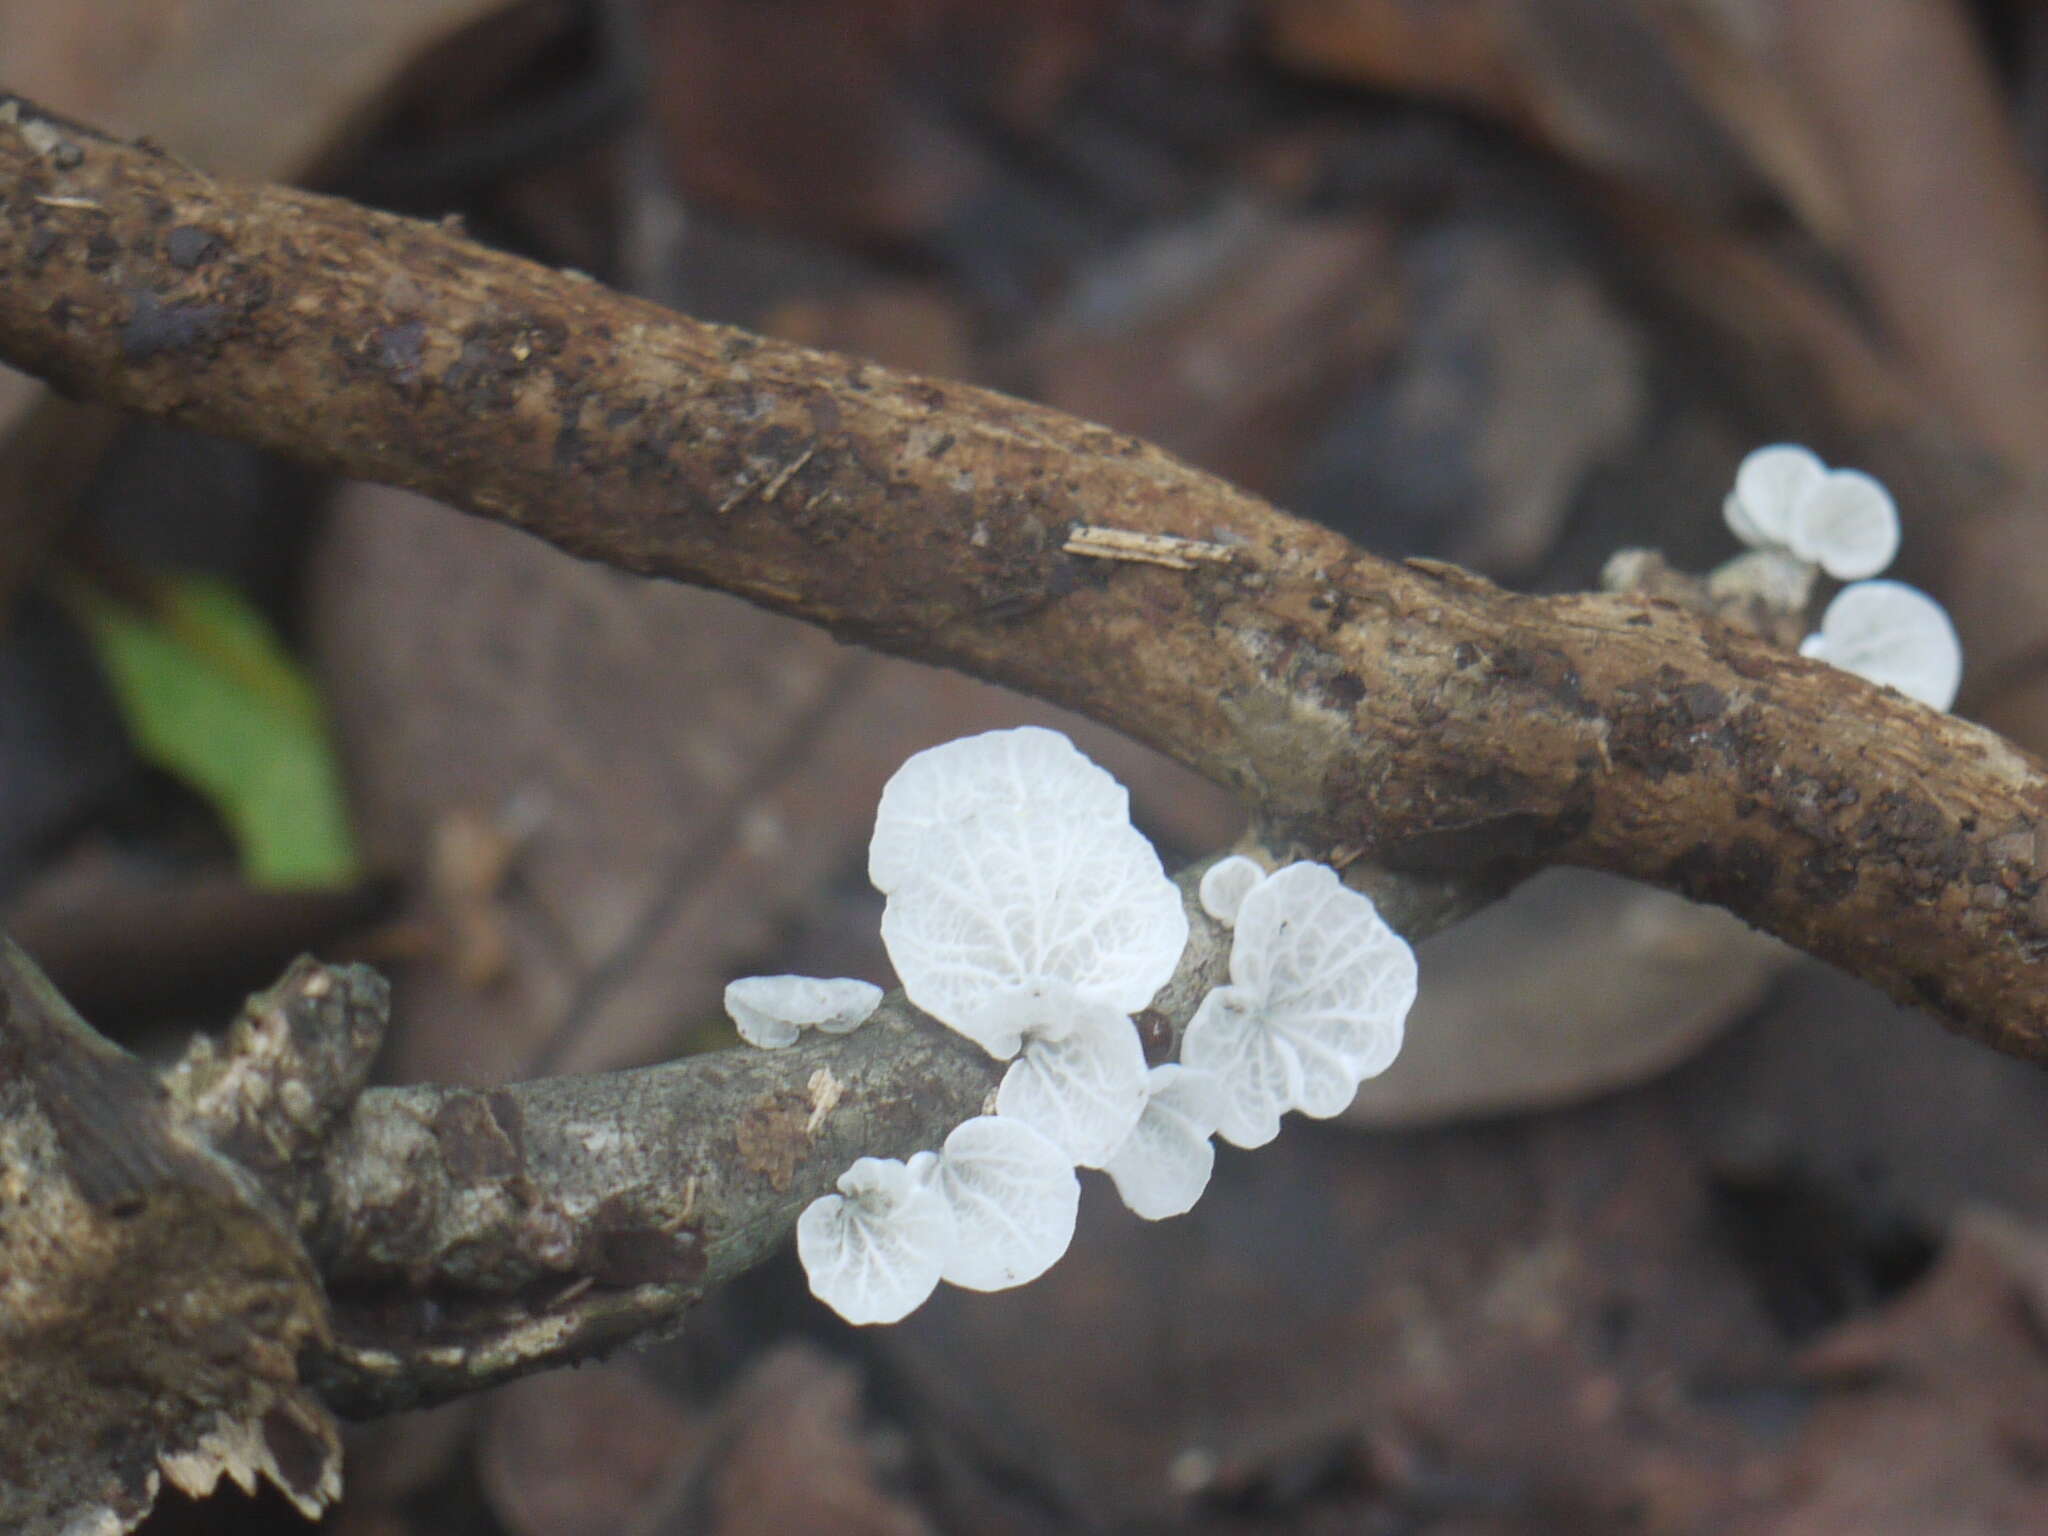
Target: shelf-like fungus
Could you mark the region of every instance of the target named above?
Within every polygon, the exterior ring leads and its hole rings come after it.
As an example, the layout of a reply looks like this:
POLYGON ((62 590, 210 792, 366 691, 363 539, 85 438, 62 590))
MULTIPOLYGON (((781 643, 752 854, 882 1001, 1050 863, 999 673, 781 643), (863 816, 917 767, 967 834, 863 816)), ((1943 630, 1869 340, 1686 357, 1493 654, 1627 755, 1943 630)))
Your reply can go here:
MULTIPOLYGON (((863 1157, 798 1220, 798 1249, 815 1293, 852 1322, 894 1322, 920 1303, 940 1280, 983 1291, 1023 1284, 1054 1264, 1072 1240, 1078 1204, 1077 1166, 1104 1167, 1131 1210, 1153 1221, 1190 1210, 1211 1178, 1215 1133, 1250 1147, 1271 1139, 1286 1110, 1331 1116, 1394 1057, 1415 988, 1414 956, 1371 907, 1324 866, 1296 864, 1270 876, 1251 858, 1225 858, 1206 873, 1198 897, 1212 918, 1234 926, 1229 983, 1206 997, 1182 1040, 1183 1061, 1149 1069, 1132 1019, 1172 976, 1188 940, 1187 910, 1149 843, 1130 825, 1126 792, 1057 733, 1028 727, 967 738, 913 756, 885 789, 870 850, 870 875, 886 897, 881 934, 910 1002, 1010 1065, 996 1090, 994 1111, 956 1126, 940 1152, 920 1152, 906 1163, 863 1157)), ((794 1030, 823 1008, 789 989, 739 984, 730 1005, 750 1037, 794 1030)))
POLYGON ((1856 470, 1832 470, 1797 502, 1793 515, 1790 546, 1795 555, 1819 565, 1830 576, 1843 582, 1873 577, 1888 567, 1897 554, 1901 536, 1900 521, 1894 501, 1881 482, 1856 470))
POLYGON ((1962 667, 1961 645, 1950 619, 1939 603, 1913 587, 1893 580, 1860 582, 1844 588, 1827 607, 1818 632, 1807 637, 1799 652, 1900 692, 1932 708, 1945 711, 1953 704, 1960 682, 1962 667))
POLYGON ((737 979, 725 988, 724 1005, 742 1039, 760 1048, 782 1048, 794 1043, 805 1027, 835 1034, 850 1032, 869 1018, 883 997, 879 986, 853 978, 824 979, 791 975, 778 975, 737 979))
POLYGON ((1212 1074, 1173 1062, 1150 1069, 1147 1085, 1148 1095, 1144 1113, 1128 1138, 1103 1165, 1127 1207, 1145 1220, 1158 1220, 1183 1214, 1192 1208, 1206 1188, 1215 1163, 1212 1138, 1225 1112, 1222 1086, 1212 1074))
POLYGON ((1752 548, 1783 552, 1844 582, 1874 576, 1890 564, 1900 545, 1900 524, 1896 506, 1883 485, 1868 475, 1854 470, 1830 470, 1814 453, 1798 445, 1780 444, 1754 450, 1739 467, 1734 489, 1724 502, 1724 516, 1733 533, 1752 548))
POLYGON ((894 1323, 916 1308, 933 1292, 957 1246, 953 1211, 937 1187, 899 1160, 866 1157, 856 1160, 837 1182, 838 1193, 819 1197, 800 1214, 796 1228, 798 1254, 814 1295, 854 1324, 894 1323))
POLYGON ((982 1116, 965 1121, 949 1135, 941 1154, 922 1153, 910 1161, 914 1172, 930 1180, 948 1205, 954 1225, 955 1241, 941 1272, 945 1282, 977 1291, 993 1291, 1024 1284, 1044 1273, 1063 1255, 1071 1242, 1078 1213, 1079 1183, 1070 1160, 1060 1148, 1021 1121, 999 1116, 982 1116))
POLYGON ((1215 1074, 1225 1098, 1218 1133, 1236 1145, 1255 1148, 1271 1140, 1289 1109, 1323 1119, 1347 1107, 1361 1081, 1384 1071, 1397 1054, 1418 981, 1413 951, 1378 915, 1369 898, 1348 889, 1328 866, 1297 862, 1256 885, 1239 908, 1229 965, 1231 982, 1205 996, 1183 1035, 1181 1058, 1185 1065, 1215 1074))
POLYGON ((911 757, 885 790, 871 847, 871 877, 888 898, 881 926, 884 942, 910 1001, 1002 1059, 1017 1053, 1021 1036, 1015 1029, 981 1027, 1003 1014, 984 1005, 997 994, 1042 980, 1056 980, 1127 1015, 1145 1006, 1170 977, 1187 940, 1187 921, 1178 890, 1166 876, 1150 843, 1130 823, 1123 789, 1054 732, 1025 727, 967 738, 911 757))
POLYGON ((1824 463, 1808 449, 1794 444, 1775 444, 1751 451, 1738 467, 1734 488, 1724 501, 1724 516, 1729 527, 1744 544, 1754 548, 1789 547, 1794 510, 1801 498, 1820 484, 1828 472, 1824 463))
POLYGON ((884 942, 910 1001, 1003 1060, 1024 1052, 999 1089, 998 1112, 1024 1119, 1085 1165, 1096 1165, 1127 1136, 1143 1110, 1145 1064, 1130 1017, 1170 978, 1188 938, 1186 910, 1148 841, 1130 825, 1125 791, 1055 732, 1026 728, 971 737, 913 756, 885 789, 870 852, 871 876, 888 897, 881 926, 884 942))
POLYGON ((884 894, 930 873, 933 854, 949 846, 978 846, 984 817, 1008 823, 1023 809, 1044 806, 1071 824, 1101 823, 1129 825, 1128 794, 1113 776, 1088 759, 1062 733, 1039 727, 1018 727, 958 739, 915 753, 892 776, 881 795, 869 852, 870 880, 884 894))
POLYGON ((1080 992, 1056 978, 1043 977, 996 994, 975 1018, 974 1038, 1020 1036, 1023 1048, 997 1088, 997 1113, 1024 1121, 1063 1149, 1075 1165, 1099 1167, 1136 1127, 1146 1102, 1147 1068, 1141 1043, 1129 1017, 1114 1006, 1080 992))

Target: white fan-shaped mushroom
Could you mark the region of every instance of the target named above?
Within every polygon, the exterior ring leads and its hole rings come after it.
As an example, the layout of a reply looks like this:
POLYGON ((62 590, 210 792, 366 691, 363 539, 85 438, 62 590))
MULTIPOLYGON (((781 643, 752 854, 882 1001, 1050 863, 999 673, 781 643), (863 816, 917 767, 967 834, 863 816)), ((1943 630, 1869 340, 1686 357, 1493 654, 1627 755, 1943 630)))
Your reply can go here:
POLYGON ((1077 752, 1054 753, 1043 745, 1050 731, 970 737, 981 744, 1011 734, 1027 735, 1028 751, 979 751, 948 763, 932 792, 962 810, 956 819, 922 813, 914 836, 899 848, 878 819, 875 864, 895 871, 882 922, 882 937, 908 997, 922 1009, 1004 1058, 1019 1048, 1016 1032, 978 1028, 992 996, 1042 979, 1058 981, 1128 1014, 1145 1006, 1171 975, 1187 942, 1187 919, 1178 889, 1165 875, 1149 842, 1125 820, 1099 814, 1107 803, 1087 779, 1071 785, 1071 760, 1097 773, 1077 752), (1054 778, 1037 784, 1029 773, 1047 764, 1054 778), (964 777, 969 769, 986 772, 986 783, 964 777))
POLYGON ((920 878, 933 869, 928 841, 943 828, 956 837, 987 812, 1007 821, 1019 807, 1037 804, 1056 808, 1071 823, 1129 824, 1128 793, 1110 774, 1089 760, 1062 733, 1039 727, 1021 727, 962 738, 914 754, 892 776, 881 795, 869 857, 870 879, 886 895, 908 880, 920 878))
POLYGON ((951 1211, 956 1239, 941 1278, 964 1288, 989 1292, 1023 1284, 1041 1275, 1066 1252, 1075 1228, 1080 1188, 1072 1164, 1061 1149, 1020 1120, 985 1115, 965 1121, 948 1136, 943 1153, 930 1166, 929 1176, 951 1211))
POLYGON ((1871 577, 1889 566, 1900 546, 1900 523, 1895 503, 1883 485, 1869 475, 1853 470, 1830 471, 1796 500, 1786 542, 1793 554, 1819 565, 1837 580, 1850 581, 1871 577))
POLYGON ((836 1181, 839 1193, 818 1198, 799 1215, 796 1230, 798 1253, 814 1294, 852 1324, 892 1323, 907 1315, 930 1295, 954 1253, 956 1239, 953 1210, 930 1181, 917 1177, 905 1163, 892 1159, 860 1158, 836 1181))
POLYGON ((1795 506, 1826 476, 1826 465, 1809 449, 1788 443, 1761 447, 1745 457, 1737 471, 1734 489, 1724 502, 1724 516, 1730 528, 1742 542, 1753 547, 1789 546, 1795 506))
POLYGON ((778 975, 737 979, 725 988, 724 1005, 743 1040, 760 1048, 779 1048, 795 1043, 802 1029, 811 1026, 827 1033, 847 1033, 870 1017, 882 998, 880 987, 852 978, 823 979, 791 975, 778 975))
POLYGON ((1301 1099, 1302 1070, 1299 1054, 1289 1042, 1265 1024, 1257 996, 1245 987, 1219 986, 1203 997, 1182 1038, 1182 1061, 1214 1077, 1224 1087, 1223 1113, 1218 1120, 1218 1133, 1237 1146, 1253 1148, 1265 1145, 1278 1135, 1281 1117, 1301 1099))
POLYGON ((1880 685, 1889 686, 1937 710, 1947 710, 1954 702, 1962 671, 1961 643, 1941 604, 1914 588, 1894 580, 1859 582, 1840 591, 1823 614, 1820 632, 1808 636, 1799 649, 1802 655, 1822 660, 1880 685))
POLYGON ((997 1114, 1024 1122, 1059 1146, 1073 1164, 1098 1167, 1132 1133, 1146 1104, 1147 1070, 1141 1043, 1132 1022, 1114 1007, 1049 978, 1000 995, 988 1011, 1003 1011, 1002 1032, 1016 1031, 1022 1040, 1022 1053, 1005 1074, 997 1093, 997 1114))
POLYGON ((1277 1133, 1280 1115, 1292 1108, 1319 1119, 1339 1113, 1354 1096, 1358 1082, 1384 1071, 1398 1052, 1418 981, 1413 950, 1380 919, 1369 898, 1347 889, 1328 866, 1297 862, 1255 886, 1240 906, 1230 961, 1232 983, 1206 996, 1184 1033, 1181 1056, 1187 1066, 1215 1073, 1225 1093, 1219 1133, 1238 1146, 1261 1146, 1277 1133))
POLYGON ((1234 924, 1237 912, 1248 892, 1266 877, 1266 870, 1251 858, 1241 855, 1230 855, 1217 861, 1203 874, 1198 891, 1200 903, 1209 916, 1227 926, 1234 924))
POLYGON ((1145 1220, 1158 1220, 1186 1213, 1199 1200, 1213 1171, 1214 1151, 1211 1139, 1225 1112, 1222 1087, 1213 1074, 1172 1063, 1150 1069, 1146 1110, 1126 1142, 1102 1165, 1128 1208, 1145 1220))

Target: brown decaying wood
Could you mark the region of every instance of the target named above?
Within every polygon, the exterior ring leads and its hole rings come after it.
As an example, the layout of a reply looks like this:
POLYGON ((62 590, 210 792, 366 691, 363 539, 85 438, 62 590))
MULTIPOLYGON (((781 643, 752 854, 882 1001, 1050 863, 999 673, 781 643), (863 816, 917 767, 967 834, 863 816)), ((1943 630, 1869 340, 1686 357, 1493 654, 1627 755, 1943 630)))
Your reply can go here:
POLYGON ((293 191, 219 184, 162 154, 48 120, 22 102, 0 131, 0 355, 78 395, 242 439, 338 472, 404 485, 624 569, 724 588, 852 639, 1008 683, 1118 725, 1243 795, 1290 837, 1420 871, 1577 862, 1713 901, 2015 1055, 2048 1058, 2048 997, 2036 979, 2048 942, 2048 783, 2035 761, 1994 736, 1655 601, 1632 596, 1521 597, 1446 566, 1388 564, 1131 439, 1026 403, 698 323, 581 278, 479 248, 456 232, 293 191), (1184 571, 1074 556, 1062 548, 1077 522, 1230 544, 1236 557, 1184 571))
MULTIPOLYGON (((907 1156, 940 1146, 953 1126, 988 1109, 1006 1066, 892 993, 860 1029, 844 1036, 810 1035, 787 1049, 722 1051, 626 1072, 545 1079, 487 1091, 419 1085, 369 1090, 305 1181, 283 1180, 278 1197, 294 1208, 334 1309, 334 1343, 314 1361, 314 1379, 326 1400, 361 1416, 437 1402, 525 1373, 579 1361, 676 1322, 697 1299, 763 1261, 785 1240, 798 1214, 861 1156, 907 1156)), ((1230 933, 1204 914, 1194 896, 1206 861, 1179 876, 1191 940, 1154 1010, 1177 1033, 1209 990, 1226 980, 1230 933)))

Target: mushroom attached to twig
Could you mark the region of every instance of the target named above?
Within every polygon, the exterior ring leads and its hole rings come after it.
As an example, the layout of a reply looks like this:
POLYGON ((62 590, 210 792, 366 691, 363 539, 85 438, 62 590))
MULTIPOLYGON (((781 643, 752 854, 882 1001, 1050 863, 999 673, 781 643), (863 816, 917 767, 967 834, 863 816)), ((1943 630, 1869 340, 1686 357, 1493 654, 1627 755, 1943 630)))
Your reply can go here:
POLYGON ((853 978, 825 979, 791 975, 740 978, 726 986, 724 1005, 742 1039, 760 1048, 779 1048, 794 1044, 805 1027, 836 1035, 852 1031, 873 1014, 883 995, 879 986, 853 978))
POLYGON ((1181 1059, 1186 1065, 1215 1074, 1225 1093, 1219 1133, 1237 1146, 1260 1147, 1277 1135, 1281 1115, 1293 1109, 1318 1119, 1336 1115, 1350 1103, 1360 1082, 1385 1070, 1400 1049, 1406 1015, 1416 996, 1417 974, 1413 950, 1378 915, 1370 899, 1344 886, 1332 868, 1296 862, 1252 888, 1239 907, 1229 965, 1231 981, 1203 998, 1183 1037, 1181 1059))
POLYGON ((1945 610, 1934 599, 1904 583, 1883 579, 1847 585, 1826 608, 1819 631, 1802 642, 1799 652, 1894 689, 1936 710, 1946 711, 1953 703, 1960 684, 1962 661, 1960 640, 1945 610))

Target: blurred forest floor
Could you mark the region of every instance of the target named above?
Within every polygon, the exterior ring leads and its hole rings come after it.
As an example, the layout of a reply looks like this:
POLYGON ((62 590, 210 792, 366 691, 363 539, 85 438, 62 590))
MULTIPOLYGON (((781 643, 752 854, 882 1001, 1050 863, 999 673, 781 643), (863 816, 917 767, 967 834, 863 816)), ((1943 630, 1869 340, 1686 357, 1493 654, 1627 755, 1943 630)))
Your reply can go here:
MULTIPOLYGON (((282 0, 0 0, 0 83, 65 114, 154 138, 216 174, 288 179, 429 218, 711 319, 1032 397, 1142 435, 1387 554, 1457 561, 1523 589, 1585 588, 1626 544, 1701 570, 1735 553, 1718 509, 1745 450, 1789 438, 1886 480, 1906 519, 1904 574, 1948 603, 1969 658, 1959 711, 2048 747, 2048 8, 2007 0, 282 0)), ((1428 946, 1408 1055, 1340 1123, 1295 1125, 1258 1156, 1223 1149, 1209 1195, 1187 1219, 1144 1225, 1091 1179, 1073 1251, 1045 1280, 996 1297, 946 1291, 900 1328, 854 1331, 813 1303, 788 1256, 709 1302, 674 1342, 355 1433, 337 1532, 348 1536, 1159 1531, 1485 1536, 1618 1532, 1839 1536, 2048 1531, 2048 1082, 1707 911, 1564 871, 1428 946)), ((381 487, 326 484, 237 448, 120 422, 0 372, 0 917, 100 1027, 145 1052, 217 1023, 297 949, 378 962, 399 988, 387 1079, 479 1082, 628 1065, 727 1043, 717 997, 731 976, 783 969, 890 980, 862 855, 880 783, 914 749, 1000 724, 1058 723, 1123 779, 1170 863, 1227 845, 1240 819, 1222 795, 1113 733, 971 681, 858 651, 715 594, 646 585, 381 487), (231 578, 312 666, 329 709, 369 878, 337 891, 253 887, 209 805, 136 755, 63 583, 132 589, 169 567, 231 578)), ((283 1505, 228 1497, 158 1515, 150 1530, 289 1530, 283 1505)))

